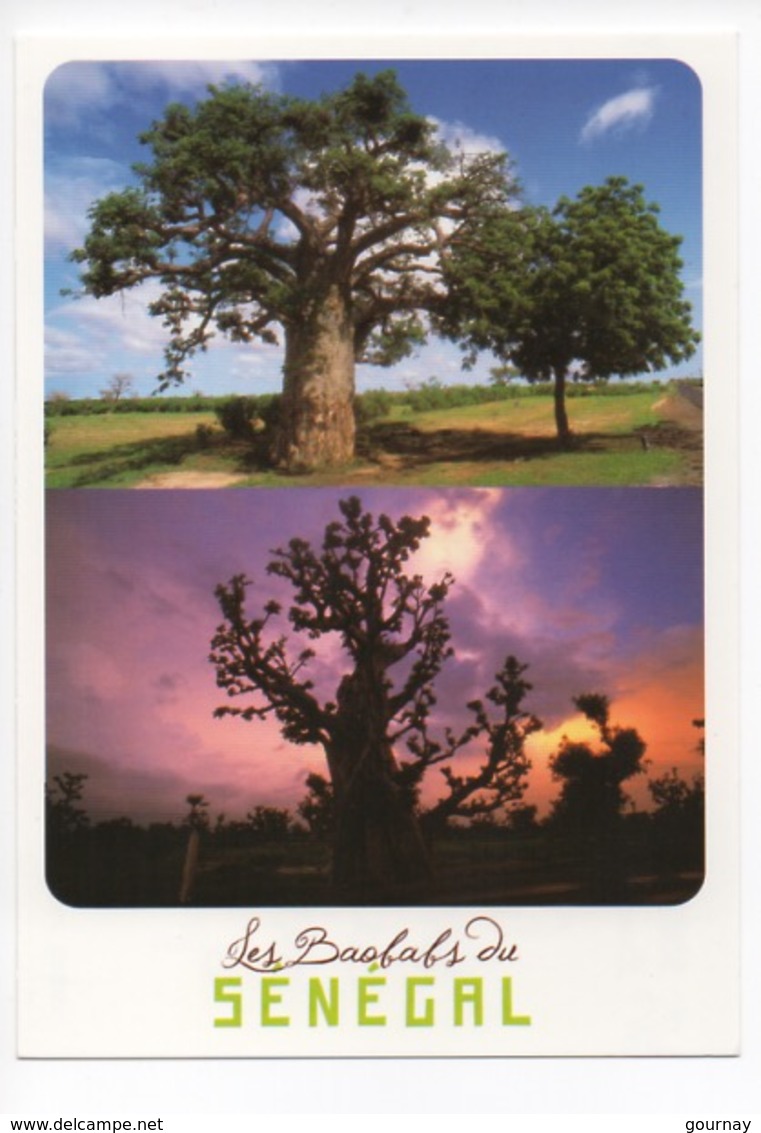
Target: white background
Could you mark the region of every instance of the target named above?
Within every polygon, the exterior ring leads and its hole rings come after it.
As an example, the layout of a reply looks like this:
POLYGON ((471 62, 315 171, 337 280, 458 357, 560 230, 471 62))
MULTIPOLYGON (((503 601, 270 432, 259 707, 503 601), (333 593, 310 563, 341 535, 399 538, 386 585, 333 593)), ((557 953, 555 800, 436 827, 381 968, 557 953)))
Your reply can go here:
POLYGON ((2 181, 0 284, 0 373, 5 384, 0 423, 2 626, 11 627, 14 619, 12 530, 14 416, 10 409, 13 384, 12 241, 13 36, 22 33, 81 35, 250 34, 264 31, 270 36, 307 28, 328 41, 397 30, 400 35, 436 34, 454 39, 476 33, 552 32, 667 32, 738 29, 741 88, 741 423, 744 529, 743 755, 744 1019, 741 1057, 734 1059, 523 1059, 512 1061, 257 1062, 129 1061, 16 1061, 14 1053, 14 920, 13 634, 3 633, 0 726, 0 894, 3 915, 0 960, 0 1112, 39 1116, 202 1114, 333 1113, 672 1113, 707 1119, 761 1111, 761 1058, 758 866, 761 862, 758 822, 761 792, 754 713, 760 680, 756 639, 759 628, 757 504, 752 497, 761 457, 752 419, 759 411, 754 334, 758 321, 759 199, 761 195, 761 6, 753 0, 668 0, 612 5, 591 0, 471 1, 462 6, 413 0, 361 4, 354 0, 319 4, 288 0, 266 5, 254 0, 136 0, 116 5, 112 0, 5 0, 0 16, 1 41, 0 166, 2 181))

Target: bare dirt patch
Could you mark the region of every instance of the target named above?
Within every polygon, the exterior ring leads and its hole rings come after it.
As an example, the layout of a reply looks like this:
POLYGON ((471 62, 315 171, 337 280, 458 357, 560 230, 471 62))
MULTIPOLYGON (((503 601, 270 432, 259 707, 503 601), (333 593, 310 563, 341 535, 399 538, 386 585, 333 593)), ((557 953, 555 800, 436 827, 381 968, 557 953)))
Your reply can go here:
POLYGON ((229 487, 238 483, 244 478, 240 475, 217 472, 183 471, 176 471, 153 475, 135 485, 137 489, 208 489, 229 487))
POLYGON ((662 398, 652 407, 663 418, 658 425, 637 430, 646 445, 668 447, 682 452, 685 457, 686 470, 683 484, 693 486, 701 485, 703 481, 703 409, 683 394, 675 393, 662 398))
POLYGON ((703 424, 703 413, 701 408, 682 394, 669 394, 656 402, 653 408, 663 417, 675 422, 684 428, 702 432, 703 424))

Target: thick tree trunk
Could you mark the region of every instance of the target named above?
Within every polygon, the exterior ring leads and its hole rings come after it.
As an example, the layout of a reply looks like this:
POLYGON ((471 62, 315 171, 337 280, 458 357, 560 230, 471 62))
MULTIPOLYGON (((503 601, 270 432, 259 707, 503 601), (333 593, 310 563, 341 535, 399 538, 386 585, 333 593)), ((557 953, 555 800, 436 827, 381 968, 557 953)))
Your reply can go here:
POLYGON ((287 325, 283 391, 275 454, 277 466, 293 472, 345 464, 353 459, 355 450, 354 381, 354 331, 348 302, 337 285, 330 285, 321 302, 315 301, 301 323, 287 325))
POLYGON ((333 850, 333 883, 337 898, 367 904, 400 900, 422 894, 431 878, 430 860, 415 811, 412 793, 403 789, 396 780, 397 767, 387 736, 387 711, 382 673, 375 673, 371 666, 344 678, 338 691, 338 715, 327 754, 334 789, 335 815, 333 850))
POLYGON ((426 846, 410 801, 389 777, 360 770, 346 797, 337 802, 333 852, 333 884, 337 898, 365 904, 399 902, 423 896, 431 879, 431 866, 426 846))
POLYGON ((554 369, 554 413, 558 439, 565 448, 570 444, 571 434, 565 403, 566 381, 566 370, 562 366, 554 369))

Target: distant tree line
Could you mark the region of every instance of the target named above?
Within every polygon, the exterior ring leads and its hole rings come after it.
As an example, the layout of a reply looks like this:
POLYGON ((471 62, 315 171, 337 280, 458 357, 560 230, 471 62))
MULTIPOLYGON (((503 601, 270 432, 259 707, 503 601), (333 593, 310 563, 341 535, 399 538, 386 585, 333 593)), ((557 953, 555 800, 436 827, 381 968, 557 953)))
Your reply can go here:
MULTIPOLYGON (((394 407, 408 407, 415 412, 527 398, 552 396, 552 382, 522 383, 518 378, 504 379, 499 376, 502 368, 494 367, 495 376, 488 384, 455 383, 446 385, 434 376, 410 385, 404 390, 373 389, 355 395, 355 408, 360 422, 390 413, 394 407)), ((142 397, 133 395, 74 398, 61 391, 55 391, 45 400, 45 416, 103 415, 113 413, 214 413, 229 412, 228 406, 241 406, 249 418, 266 417, 272 406, 278 406, 280 394, 242 395, 169 395, 142 397)), ((661 391, 668 383, 655 379, 651 381, 599 382, 572 383, 567 390, 567 397, 618 396, 661 391)), ((700 383, 700 379, 682 379, 687 381, 700 383)))
MULTIPOLYGON (((53 441, 56 417, 95 417, 116 414, 215 414, 219 428, 205 422, 197 424, 195 437, 198 447, 207 448, 217 441, 249 444, 258 458, 268 462, 272 439, 279 426, 282 402, 281 394, 207 396, 199 393, 189 396, 142 397, 106 389, 99 398, 73 398, 61 391, 54 392, 44 401, 45 445, 53 441)), ((363 429, 387 417, 469 407, 510 401, 513 405, 535 397, 552 398, 553 383, 540 381, 528 384, 516 380, 507 366, 492 367, 490 384, 462 384, 444 385, 436 376, 410 385, 404 390, 373 389, 354 396, 354 417, 361 438, 363 429)), ((660 383, 657 379, 649 382, 631 381, 613 384, 604 381, 573 383, 567 387, 565 396, 572 399, 596 396, 619 397, 642 393, 658 394, 674 383, 660 383)), ((682 379, 700 385, 701 379, 682 379)))
MULTIPOLYGON (((510 878, 492 903, 645 904, 666 892, 683 901, 699 888, 704 870, 704 783, 702 773, 687 778, 674 768, 646 782, 651 806, 639 810, 623 790, 622 783, 643 771, 644 744, 634 729, 610 729, 605 698, 579 698, 599 721, 598 745, 564 741, 549 763, 561 790, 545 817, 521 799, 502 809, 475 814, 469 821, 426 822, 423 811, 423 829, 444 874, 444 891, 452 891, 446 873, 466 877, 449 903, 468 904, 479 889, 479 874, 508 869, 510 878), (655 890, 639 891, 635 880, 640 874, 656 878, 655 890), (565 884, 538 901, 534 895, 553 882, 565 884)), ((335 814, 332 785, 318 772, 307 773, 303 797, 293 808, 254 804, 242 819, 210 813, 210 802, 201 794, 187 796, 185 816, 172 821, 136 822, 124 815, 95 821, 86 809, 87 774, 64 772, 46 786, 46 866, 48 886, 59 899, 76 906, 178 906, 189 841, 195 828, 200 842, 199 878, 190 902, 211 905, 329 903, 330 843, 335 814), (293 885, 301 870, 301 887, 293 885)))

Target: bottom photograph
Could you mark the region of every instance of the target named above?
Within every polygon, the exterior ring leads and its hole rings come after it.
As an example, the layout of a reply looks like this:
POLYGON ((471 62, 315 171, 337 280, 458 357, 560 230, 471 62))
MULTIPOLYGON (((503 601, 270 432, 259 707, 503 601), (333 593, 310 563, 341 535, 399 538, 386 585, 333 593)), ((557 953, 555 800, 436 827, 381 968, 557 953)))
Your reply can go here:
POLYGON ((543 906, 678 905, 692 898, 703 884, 705 855, 703 501, 700 489, 294 489, 206 491, 48 491, 46 502, 47 586, 45 836, 46 885, 58 902, 75 907, 543 906))

